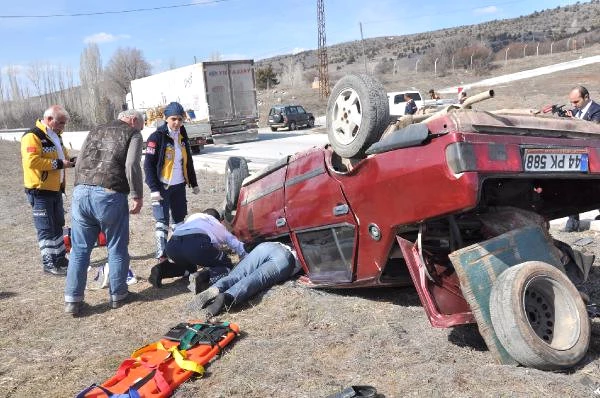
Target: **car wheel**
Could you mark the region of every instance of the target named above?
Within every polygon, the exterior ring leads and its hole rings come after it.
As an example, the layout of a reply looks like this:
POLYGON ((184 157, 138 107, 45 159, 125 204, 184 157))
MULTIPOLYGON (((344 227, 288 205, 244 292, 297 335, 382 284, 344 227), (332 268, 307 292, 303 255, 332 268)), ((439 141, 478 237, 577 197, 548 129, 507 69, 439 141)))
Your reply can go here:
POLYGON ((249 175, 249 173, 246 159, 242 157, 229 157, 227 160, 225 170, 226 177, 225 184, 226 195, 225 212, 225 216, 231 215, 231 212, 237 208, 237 204, 243 180, 249 175))
POLYGON ((277 127, 270 127, 270 128, 272 132, 276 132, 277 131, 277 127))
POLYGON ((578 363, 585 355, 588 349, 590 340, 590 323, 586 308, 576 288, 567 277, 558 269, 549 264, 537 261, 528 261, 509 268, 500 275, 492 287, 490 298, 490 315, 494 330, 501 344, 514 359, 523 365, 543 370, 557 370, 570 367, 578 363))
POLYGON ((348 75, 341 78, 334 87, 328 101, 326 118, 329 141, 336 153, 345 158, 351 158, 363 155, 366 149, 380 138, 389 122, 389 106, 386 92, 383 86, 375 79, 370 76, 362 74, 360 75, 348 75))
POLYGON ((203 146, 196 145, 191 147, 191 153, 194 154, 200 154, 202 149, 203 149, 203 146))
POLYGON ((308 120, 307 127, 310 128, 314 127, 315 121, 313 118, 311 118, 308 120))
POLYGON ((296 130, 297 127, 295 121, 294 123, 293 121, 289 123, 289 131, 292 131, 296 130))

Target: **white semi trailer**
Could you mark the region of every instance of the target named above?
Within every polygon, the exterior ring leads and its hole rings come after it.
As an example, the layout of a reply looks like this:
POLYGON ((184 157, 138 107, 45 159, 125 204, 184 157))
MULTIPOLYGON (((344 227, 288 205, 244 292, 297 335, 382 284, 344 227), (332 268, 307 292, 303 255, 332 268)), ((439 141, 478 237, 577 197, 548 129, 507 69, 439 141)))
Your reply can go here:
MULTIPOLYGON (((191 120, 185 123, 193 153, 199 153, 206 142, 223 143, 231 143, 258 140, 258 109, 257 105, 254 64, 253 60, 236 60, 232 61, 202 62, 175 69, 131 81, 131 91, 127 97, 127 107, 144 111, 148 109, 163 106, 173 101, 179 102, 187 112, 191 120)), ((143 132, 145 138, 154 130, 155 126, 145 128, 143 132)))

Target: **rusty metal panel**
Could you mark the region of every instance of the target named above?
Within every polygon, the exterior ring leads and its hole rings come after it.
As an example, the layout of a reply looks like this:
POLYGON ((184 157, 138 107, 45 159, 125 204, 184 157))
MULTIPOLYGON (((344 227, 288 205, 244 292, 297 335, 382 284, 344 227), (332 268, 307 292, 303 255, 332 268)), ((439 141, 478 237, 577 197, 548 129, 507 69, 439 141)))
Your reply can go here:
POLYGON ((500 274, 509 267, 528 261, 542 261, 557 267, 561 268, 560 258, 557 257, 552 242, 538 226, 529 226, 508 232, 483 242, 478 243, 453 252, 449 256, 456 270, 461 286, 462 293, 469 304, 478 325, 479 330, 489 349, 499 363, 506 364, 516 364, 497 339, 491 321, 489 309, 489 300, 492 286, 500 274))

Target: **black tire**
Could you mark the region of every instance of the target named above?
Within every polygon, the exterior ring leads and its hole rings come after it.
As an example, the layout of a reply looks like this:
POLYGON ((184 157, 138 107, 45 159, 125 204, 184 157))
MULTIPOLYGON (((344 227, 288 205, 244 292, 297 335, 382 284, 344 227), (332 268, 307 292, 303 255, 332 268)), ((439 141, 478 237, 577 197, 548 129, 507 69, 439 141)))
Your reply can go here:
POLYGON ((314 127, 315 122, 314 118, 310 118, 308 121, 307 126, 307 128, 310 128, 314 127))
POLYGON ((226 163, 225 171, 226 177, 225 183, 226 185, 226 197, 225 212, 228 213, 236 209, 239 196, 243 180, 249 175, 247 161, 242 157, 229 157, 226 163))
POLYGON ((495 333, 503 346, 516 361, 523 365, 543 370, 558 370, 572 367, 584 357, 588 350, 590 339, 590 323, 586 308, 577 289, 560 270, 546 263, 538 261, 528 261, 509 268, 500 275, 492 287, 490 298, 490 314, 495 333))
POLYGON ((289 124, 289 131, 293 131, 296 130, 297 126, 295 122, 293 121, 292 120, 289 124))
POLYGON ((380 138, 389 123, 389 108, 387 94, 382 84, 372 77, 367 75, 348 75, 341 78, 334 87, 328 101, 326 118, 329 141, 336 153, 345 158, 362 157, 366 149, 380 138))
POLYGON ((270 128, 272 132, 276 132, 277 131, 277 127, 270 127, 270 128))
POLYGON ((202 149, 203 149, 203 146, 194 145, 196 146, 191 146, 191 153, 194 154, 200 154, 202 149))

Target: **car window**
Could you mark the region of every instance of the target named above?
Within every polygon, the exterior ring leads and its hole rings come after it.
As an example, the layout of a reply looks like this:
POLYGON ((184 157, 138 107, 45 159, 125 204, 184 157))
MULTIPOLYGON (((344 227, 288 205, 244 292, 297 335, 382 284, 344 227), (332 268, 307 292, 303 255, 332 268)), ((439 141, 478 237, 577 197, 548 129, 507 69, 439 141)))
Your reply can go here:
POLYGON ((415 101, 420 101, 422 99, 419 93, 418 92, 414 92, 412 93, 408 93, 409 96, 415 101))
POLYGON ((298 106, 296 107, 298 112, 298 113, 303 114, 307 113, 306 112, 302 106, 298 106))
POLYGON ((394 100, 394 104, 396 104, 404 102, 404 95, 402 94, 397 94, 399 95, 395 95, 394 100))
POLYGON ((296 107, 289 107, 288 109, 290 114, 294 114, 298 113, 296 107))
POLYGON ((297 234, 298 240, 300 244, 302 255, 309 269, 310 279, 316 281, 321 280, 335 282, 352 281, 352 256, 354 251, 355 239, 355 226, 348 224, 343 224, 323 229, 303 232, 297 234))

